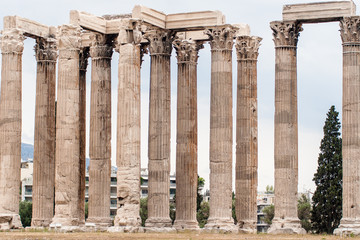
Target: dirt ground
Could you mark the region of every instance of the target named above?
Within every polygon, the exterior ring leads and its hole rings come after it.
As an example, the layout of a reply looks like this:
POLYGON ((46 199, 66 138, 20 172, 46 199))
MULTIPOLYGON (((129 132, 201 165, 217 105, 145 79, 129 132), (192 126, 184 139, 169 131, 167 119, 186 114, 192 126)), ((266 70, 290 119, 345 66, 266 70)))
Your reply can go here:
POLYGON ((99 239, 128 239, 133 240, 137 239, 142 240, 170 240, 174 239, 189 240, 198 240, 202 239, 211 240, 219 239, 224 240, 235 240, 241 239, 245 240, 270 239, 275 240, 280 239, 287 240, 306 239, 313 240, 317 239, 322 240, 349 239, 360 239, 360 237, 342 237, 327 235, 278 235, 258 234, 254 235, 234 234, 207 234, 185 233, 170 234, 156 233, 108 233, 65 233, 43 232, 0 232, 0 239, 5 239, 14 240, 21 239, 25 240, 36 239, 42 240, 55 239, 84 239, 88 240, 99 239))

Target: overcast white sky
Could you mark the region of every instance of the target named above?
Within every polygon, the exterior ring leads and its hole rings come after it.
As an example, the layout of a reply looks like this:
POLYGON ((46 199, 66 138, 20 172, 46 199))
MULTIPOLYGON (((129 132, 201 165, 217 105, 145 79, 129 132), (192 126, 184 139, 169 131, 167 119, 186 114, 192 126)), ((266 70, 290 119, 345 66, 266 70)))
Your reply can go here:
MULTIPOLYGON (((273 154, 274 142, 274 74, 275 64, 274 47, 269 22, 282 19, 282 5, 292 3, 304 3, 312 1, 256 0, 226 0, 218 1, 210 0, 204 1, 184 0, 180 1, 162 0, 136 0, 132 1, 116 0, 89 0, 85 1, 71 0, 13 0, 1 2, 0 17, 11 15, 16 15, 34 20, 47 25, 57 26, 69 22, 69 10, 85 11, 97 15, 130 13, 136 3, 167 13, 171 13, 210 10, 220 10, 226 17, 226 22, 231 24, 240 23, 246 23, 250 25, 252 35, 263 37, 258 60, 258 108, 259 170, 258 175, 259 183, 258 190, 265 190, 266 185, 274 185, 274 158, 273 154)), ((338 22, 322 24, 306 24, 300 36, 298 46, 298 104, 299 138, 299 191, 306 189, 314 190, 315 186, 312 181, 313 175, 316 170, 320 141, 323 135, 322 129, 328 110, 332 104, 341 113, 342 81, 342 50, 338 22)), ((198 64, 198 156, 198 171, 200 176, 206 178, 206 189, 209 185, 209 137, 210 81, 210 48, 208 44, 201 50, 198 64)), ((34 39, 26 39, 23 57, 23 117, 22 142, 33 143, 34 127, 36 63, 33 50, 34 39)), ((141 71, 142 143, 142 168, 147 166, 148 100, 150 63, 149 56, 145 56, 141 71)), ((175 172, 176 134, 176 119, 177 67, 175 54, 173 50, 171 73, 172 115, 171 121, 172 125, 171 171, 175 172)), ((112 63, 112 162, 115 166, 116 140, 117 70, 118 53, 114 52, 112 63)), ((236 112, 236 54, 233 50, 233 89, 234 103, 233 115, 235 120, 236 112)), ((89 128, 90 64, 87 79, 87 138, 89 128)), ((235 167, 235 146, 234 144, 233 159, 235 167)), ((235 121, 234 122, 234 142, 235 144, 235 121)), ((4 26, 0 19, 0 29, 4 26)))

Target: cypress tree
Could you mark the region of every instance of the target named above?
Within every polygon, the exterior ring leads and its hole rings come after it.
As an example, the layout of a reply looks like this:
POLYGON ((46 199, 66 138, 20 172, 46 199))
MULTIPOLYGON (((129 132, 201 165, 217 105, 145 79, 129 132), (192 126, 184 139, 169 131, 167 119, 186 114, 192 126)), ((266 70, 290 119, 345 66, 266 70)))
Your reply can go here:
POLYGON ((311 213, 312 228, 317 233, 327 233, 331 234, 335 228, 339 225, 342 215, 342 142, 340 130, 341 126, 338 117, 339 113, 336 111, 334 106, 331 106, 327 116, 323 130, 324 134, 320 147, 320 153, 318 159, 318 167, 313 179, 316 185, 316 189, 312 198, 313 202, 313 207, 311 213))

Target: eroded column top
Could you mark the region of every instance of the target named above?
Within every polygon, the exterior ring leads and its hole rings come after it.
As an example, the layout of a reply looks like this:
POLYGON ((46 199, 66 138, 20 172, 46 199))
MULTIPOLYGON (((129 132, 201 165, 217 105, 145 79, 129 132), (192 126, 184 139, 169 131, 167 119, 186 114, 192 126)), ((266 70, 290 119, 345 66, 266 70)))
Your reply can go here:
POLYGON ((24 36, 22 31, 18 29, 14 28, 10 29, 6 29, 2 31, 1 42, 1 48, 2 54, 10 54, 8 53, 17 54, 22 54, 24 48, 24 44, 25 36, 24 36))
POLYGON ((35 55, 37 62, 56 62, 58 56, 57 51, 56 39, 54 38, 46 38, 48 39, 38 37, 36 40, 36 43, 34 47, 35 53, 35 55))
POLYGON ((61 25, 58 29, 57 39, 58 41, 57 43, 59 50, 65 49, 70 50, 80 50, 81 46, 81 28, 77 26, 68 24, 69 25, 61 25))
POLYGON ((275 47, 295 47, 297 46, 298 38, 300 34, 300 31, 302 31, 302 24, 296 21, 274 21, 270 23, 270 27, 273 31, 273 40, 275 44, 275 47))
POLYGON ((176 51, 177 55, 178 64, 185 63, 190 63, 197 64, 199 50, 203 48, 203 46, 202 42, 190 40, 186 40, 176 39, 173 43, 174 47, 176 51))
POLYGON ((97 33, 92 33, 90 37, 91 41, 90 48, 90 55, 93 60, 100 59, 105 59, 103 58, 111 59, 113 52, 113 38, 109 36, 103 34, 97 33))
POLYGON ((218 26, 206 28, 204 33, 209 36, 209 42, 211 47, 211 51, 220 51, 227 50, 232 51, 232 48, 234 43, 233 41, 237 28, 230 25, 221 25, 223 26, 218 26))
POLYGON ((175 37, 176 32, 169 30, 157 28, 152 27, 145 31, 144 35, 145 36, 143 37, 149 41, 149 45, 150 55, 166 55, 170 56, 172 51, 172 43, 175 37))
POLYGON ((235 48, 236 46, 237 59, 238 61, 245 60, 255 60, 256 62, 259 53, 258 51, 261 44, 260 43, 262 39, 261 37, 253 36, 237 36, 236 39, 235 48))
POLYGON ((343 44, 353 44, 355 43, 360 44, 360 16, 353 16, 351 17, 344 17, 344 18, 340 20, 340 31, 341 37, 343 44))

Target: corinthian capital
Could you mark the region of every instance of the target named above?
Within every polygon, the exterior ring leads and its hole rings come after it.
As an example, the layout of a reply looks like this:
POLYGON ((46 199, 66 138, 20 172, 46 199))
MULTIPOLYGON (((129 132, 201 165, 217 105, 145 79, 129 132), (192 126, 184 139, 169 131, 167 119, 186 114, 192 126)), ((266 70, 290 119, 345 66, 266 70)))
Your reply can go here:
POLYGON ((340 20, 340 31, 343 44, 344 43, 359 43, 360 41, 360 17, 358 16, 354 16, 352 17, 344 17, 344 18, 340 20))
POLYGON ((80 27, 73 25, 63 25, 59 27, 59 30, 57 35, 58 43, 58 48, 61 49, 75 50, 79 50, 81 46, 81 34, 80 27))
POLYGON ((173 43, 174 47, 176 50, 178 63, 186 62, 197 63, 198 55, 198 51, 203 48, 203 44, 202 43, 190 40, 185 40, 175 39, 173 43))
POLYGON ((233 44, 233 39, 235 35, 236 29, 234 28, 230 25, 225 25, 223 26, 218 26, 205 29, 205 34, 209 36, 209 40, 211 48, 211 50, 232 50, 233 44))
POLYGON ((112 38, 110 38, 103 34, 97 33, 92 33, 90 36, 91 41, 90 48, 90 55, 92 59, 105 58, 111 58, 113 51, 112 42, 112 38))
POLYGON ((3 54, 6 53, 11 53, 22 54, 24 48, 24 44, 23 42, 25 38, 22 31, 18 29, 7 29, 2 31, 1 42, 1 49, 3 54))
POLYGON ((175 32, 171 30, 165 30, 157 28, 156 29, 152 29, 146 30, 144 35, 143 37, 149 41, 149 46, 150 54, 153 55, 161 54, 162 55, 171 55, 172 47, 172 43, 175 37, 175 32))
POLYGON ((46 38, 48 39, 42 38, 37 38, 35 48, 34 46, 36 60, 39 62, 43 61, 47 61, 56 62, 57 56, 58 56, 57 52, 56 39, 52 38, 46 38))
POLYGON ((253 36, 239 36, 236 38, 236 42, 235 46, 237 51, 237 59, 240 60, 257 60, 258 55, 258 51, 262 38, 253 36))
POLYGON ((88 63, 89 51, 90 51, 88 47, 86 48, 82 48, 79 53, 79 70, 82 71, 86 71, 87 69, 88 63))
POLYGON ((301 23, 299 23, 295 21, 275 21, 270 23, 270 27, 273 31, 273 39, 276 47, 282 47, 280 46, 291 47, 296 47, 297 45, 299 34, 300 36, 300 31, 302 31, 301 23))

